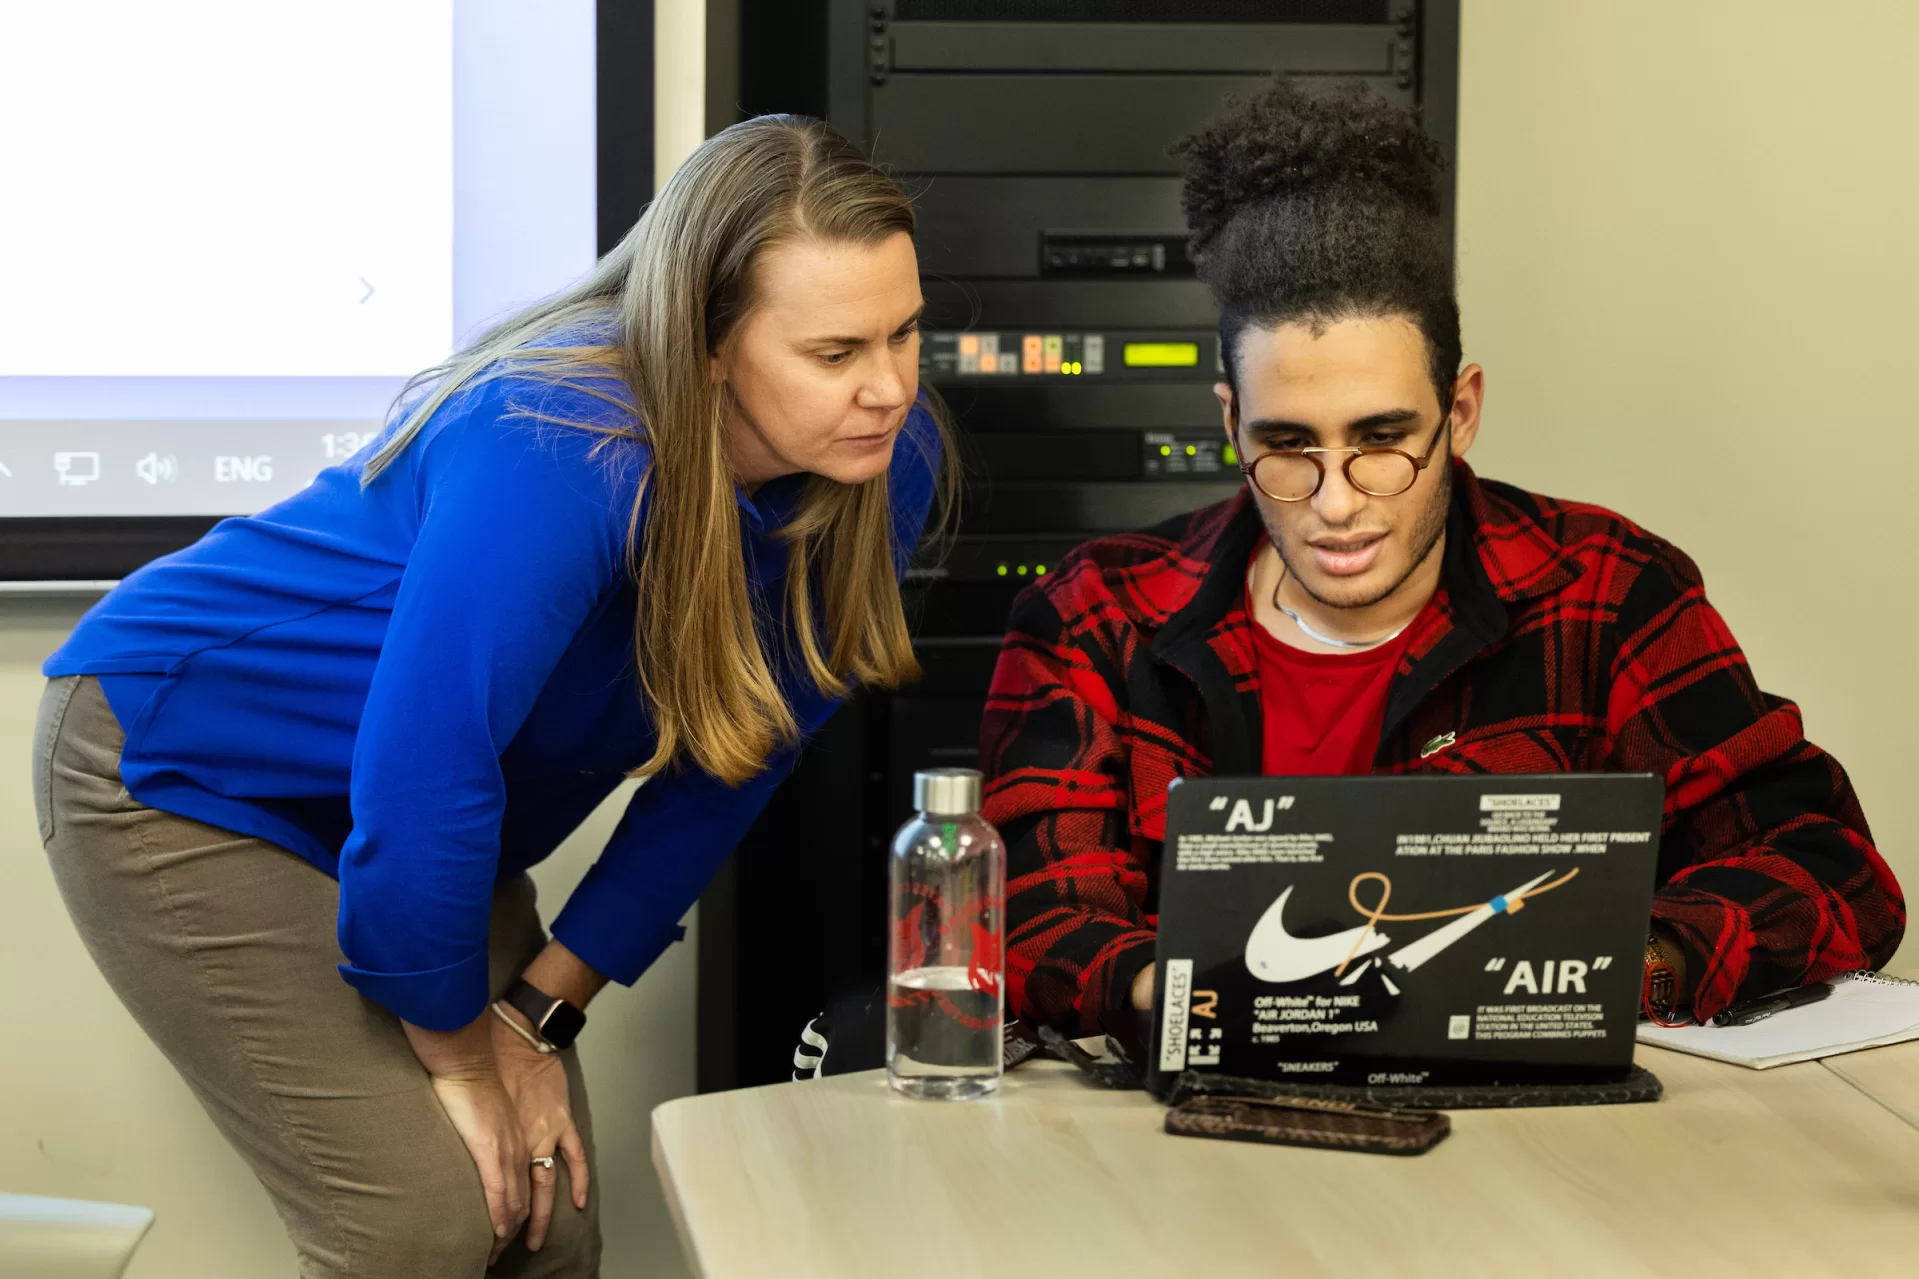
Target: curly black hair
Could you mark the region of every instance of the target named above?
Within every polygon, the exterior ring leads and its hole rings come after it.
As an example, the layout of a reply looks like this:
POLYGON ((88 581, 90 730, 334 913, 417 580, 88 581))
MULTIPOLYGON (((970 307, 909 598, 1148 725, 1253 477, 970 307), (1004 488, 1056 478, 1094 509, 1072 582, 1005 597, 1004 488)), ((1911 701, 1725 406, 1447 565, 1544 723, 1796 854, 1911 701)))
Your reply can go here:
POLYGON ((1188 162, 1182 204, 1190 228, 1190 254, 1222 313, 1221 336, 1228 381, 1237 388, 1236 343, 1245 327, 1395 314, 1413 319, 1428 341, 1431 375, 1442 408, 1449 405, 1462 354, 1451 245, 1444 219, 1445 161, 1437 142, 1423 130, 1417 111, 1394 105, 1360 83, 1311 92, 1282 77, 1253 98, 1230 103, 1225 114, 1175 148, 1188 162))

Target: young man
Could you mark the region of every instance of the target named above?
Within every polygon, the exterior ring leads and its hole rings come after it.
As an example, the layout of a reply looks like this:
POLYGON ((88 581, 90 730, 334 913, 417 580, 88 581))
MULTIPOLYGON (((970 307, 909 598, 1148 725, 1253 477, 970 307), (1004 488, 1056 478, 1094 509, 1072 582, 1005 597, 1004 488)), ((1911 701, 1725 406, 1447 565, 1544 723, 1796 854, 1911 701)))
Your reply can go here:
POLYGON ((1360 90, 1313 98, 1281 82, 1189 142, 1185 203, 1196 261, 1221 308, 1226 380, 1215 389, 1248 486, 1238 497, 1144 533, 1091 542, 1019 598, 997 669, 983 730, 988 816, 1008 840, 1009 1015, 1133 1040, 1150 1005, 1157 889, 1168 782, 1202 774, 1649 771, 1665 779, 1667 800, 1647 952, 1647 1005, 1658 1014, 1707 1018, 1733 1000, 1885 962, 1903 934, 1905 905, 1838 762, 1805 740, 1796 706, 1762 692, 1686 555, 1615 513, 1478 479, 1464 461, 1479 429, 1486 375, 1461 361, 1450 252, 1441 221, 1441 158, 1412 115, 1360 90))

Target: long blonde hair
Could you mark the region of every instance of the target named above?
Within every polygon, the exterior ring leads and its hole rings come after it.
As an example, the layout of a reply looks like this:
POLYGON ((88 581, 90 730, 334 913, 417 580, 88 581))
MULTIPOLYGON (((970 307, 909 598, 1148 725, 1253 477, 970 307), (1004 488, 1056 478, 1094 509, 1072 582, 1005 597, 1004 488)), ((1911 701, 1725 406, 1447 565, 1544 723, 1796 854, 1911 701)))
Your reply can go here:
MULTIPOLYGON (((362 481, 370 484, 449 398, 464 388, 502 376, 531 376, 579 389, 638 417, 626 431, 585 422, 559 424, 645 440, 651 456, 630 523, 629 560, 639 597, 635 644, 638 673, 659 736, 655 753, 636 773, 655 773, 683 756, 734 785, 760 772, 771 753, 796 741, 798 725, 778 682, 746 581, 736 483, 723 441, 732 392, 709 374, 709 363, 753 305, 753 267, 768 247, 799 237, 870 245, 916 228, 911 201, 898 185, 828 124, 798 117, 764 116, 732 126, 704 142, 670 178, 633 228, 582 282, 499 323, 452 359, 413 378, 400 399, 400 425, 366 464, 362 481), (623 382, 631 404, 605 385, 610 372, 623 382)), ((786 582, 787 633, 806 672, 824 694, 838 698, 856 684, 893 687, 919 676, 898 588, 888 477, 884 473, 856 486, 808 476, 782 537, 792 550, 786 582)), ((952 510, 957 474, 945 411, 929 393, 941 440, 936 523, 952 510)))

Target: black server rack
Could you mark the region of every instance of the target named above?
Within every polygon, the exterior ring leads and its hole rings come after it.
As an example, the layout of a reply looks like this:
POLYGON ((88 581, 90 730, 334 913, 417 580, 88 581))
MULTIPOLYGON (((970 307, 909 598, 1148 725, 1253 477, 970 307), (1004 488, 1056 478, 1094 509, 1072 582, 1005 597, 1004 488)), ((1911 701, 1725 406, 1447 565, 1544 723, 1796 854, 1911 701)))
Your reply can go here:
MULTIPOLYGON (((1451 155, 1456 91, 1458 0, 828 0, 809 9, 781 0, 773 56, 785 100, 754 95, 763 78, 744 66, 740 86, 748 110, 822 111, 915 190, 922 223, 918 241, 927 304, 921 378, 945 397, 959 424, 968 491, 956 535, 942 557, 913 570, 907 596, 925 679, 905 691, 856 697, 817 739, 701 904, 699 1079, 703 1090, 787 1079, 800 1028, 832 1000, 874 990, 883 979, 886 857, 891 834, 908 815, 915 768, 974 764, 985 694, 1013 596, 1088 538, 1149 525, 1232 494, 1238 479, 1211 388, 1220 375, 1216 313, 1186 258, 1176 140, 1200 128, 1230 95, 1254 93, 1276 72, 1330 83, 1360 78, 1391 99, 1421 104, 1428 126, 1451 155), (793 48, 825 50, 817 79, 789 61, 793 48)), ((755 5, 744 5, 741 46, 750 65, 756 45, 755 5)))

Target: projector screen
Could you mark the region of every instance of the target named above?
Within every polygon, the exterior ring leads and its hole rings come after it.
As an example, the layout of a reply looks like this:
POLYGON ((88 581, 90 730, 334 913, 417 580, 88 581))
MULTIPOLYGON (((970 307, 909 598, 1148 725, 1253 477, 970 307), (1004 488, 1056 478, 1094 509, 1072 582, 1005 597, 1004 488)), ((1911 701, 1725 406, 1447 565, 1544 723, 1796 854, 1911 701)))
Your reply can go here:
POLYGON ((248 514, 298 491, 321 469, 349 457, 377 430, 399 386, 493 319, 577 279, 595 260, 595 16, 593 0, 332 0, 321 6, 241 0, 94 0, 86 5, 0 1, 0 322, 0 516, 170 516, 248 514))

